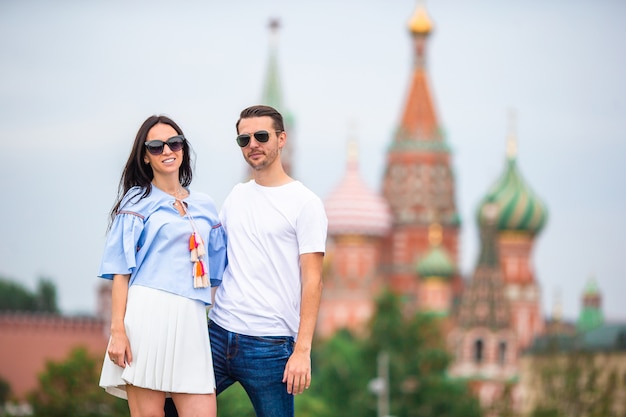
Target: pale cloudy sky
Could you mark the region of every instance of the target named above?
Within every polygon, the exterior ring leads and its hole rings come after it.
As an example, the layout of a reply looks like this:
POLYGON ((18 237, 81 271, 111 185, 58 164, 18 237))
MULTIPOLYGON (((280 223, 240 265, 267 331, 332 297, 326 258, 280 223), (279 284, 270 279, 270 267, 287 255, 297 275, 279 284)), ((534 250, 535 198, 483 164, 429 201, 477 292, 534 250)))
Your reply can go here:
MULTIPOLYGON (((0 275, 22 282, 33 290, 41 275, 56 281, 61 308, 68 313, 94 313, 98 269, 107 221, 122 168, 139 124, 149 115, 163 112, 179 122, 197 153, 197 170, 192 188, 210 193, 219 206, 234 183, 242 178, 244 167, 234 139, 234 124, 241 109, 259 100, 267 67, 270 17, 280 18, 279 60, 285 104, 295 116, 295 176, 325 199, 344 173, 347 138, 352 134, 359 140, 362 176, 373 189, 379 190, 388 145, 400 118, 411 69, 411 46, 406 24, 416 5, 416 0, 268 1, 81 1, 7 0, 0 2, 0 134, 5 161, 0 167, 0 188, 4 195, 0 209, 0 275)), ((504 170, 508 109, 516 109, 520 171, 532 189, 542 198, 549 208, 548 225, 538 238, 533 259, 547 314, 559 293, 566 318, 577 318, 584 284, 593 275, 603 292, 605 316, 626 321, 626 137, 626 48, 626 2, 615 0, 498 1, 430 0, 425 3, 435 26, 427 54, 437 114, 452 148, 459 209, 463 220, 461 269, 469 276, 477 258, 478 244, 474 214, 477 203, 504 170)))

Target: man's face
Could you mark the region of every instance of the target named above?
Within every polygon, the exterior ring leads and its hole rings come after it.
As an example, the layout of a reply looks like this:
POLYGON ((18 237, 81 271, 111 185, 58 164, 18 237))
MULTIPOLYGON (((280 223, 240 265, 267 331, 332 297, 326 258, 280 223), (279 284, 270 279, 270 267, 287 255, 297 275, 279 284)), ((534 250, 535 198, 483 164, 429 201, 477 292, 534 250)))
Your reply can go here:
POLYGON ((241 119, 239 124, 238 131, 239 136, 246 135, 241 137, 242 142, 249 138, 248 143, 241 148, 245 161, 255 170, 260 171, 270 166, 275 163, 280 163, 279 155, 285 141, 285 136, 284 132, 276 132, 273 126, 273 122, 271 118, 267 116, 259 117, 241 119), (266 142, 262 141, 267 138, 266 142))

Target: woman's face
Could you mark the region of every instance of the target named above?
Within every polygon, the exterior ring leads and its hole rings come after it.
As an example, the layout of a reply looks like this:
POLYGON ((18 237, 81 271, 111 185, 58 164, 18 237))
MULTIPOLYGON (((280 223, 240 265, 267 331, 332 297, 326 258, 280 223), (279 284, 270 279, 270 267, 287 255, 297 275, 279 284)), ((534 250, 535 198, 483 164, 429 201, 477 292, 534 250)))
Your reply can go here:
MULTIPOLYGON (((168 144, 164 144, 162 154, 154 155, 146 149, 144 158, 144 162, 151 165, 153 171, 155 176, 162 176, 175 175, 178 177, 179 170, 183 161, 183 149, 173 152, 168 144)), ((148 132, 146 142, 156 140, 164 142, 173 137, 178 135, 175 129, 169 125, 159 123, 152 127, 148 132)))

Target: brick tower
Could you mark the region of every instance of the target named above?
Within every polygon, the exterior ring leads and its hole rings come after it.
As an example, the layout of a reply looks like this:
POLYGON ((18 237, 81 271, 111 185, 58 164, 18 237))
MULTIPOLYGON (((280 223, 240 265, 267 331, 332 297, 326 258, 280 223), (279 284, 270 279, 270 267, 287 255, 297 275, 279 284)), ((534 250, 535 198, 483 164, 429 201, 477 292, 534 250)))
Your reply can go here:
MULTIPOLYGON (((426 61, 426 49, 429 36, 432 31, 432 23, 423 6, 419 5, 409 22, 409 28, 412 38, 414 59, 410 85, 401 119, 387 153, 382 193, 391 207, 393 219, 392 231, 386 242, 383 257, 383 270, 391 289, 403 295, 409 306, 417 307, 419 280, 415 271, 415 265, 429 250, 429 227, 433 222, 441 225, 443 238, 441 245, 450 256, 454 265, 458 264, 458 238, 460 222, 455 201, 455 184, 451 163, 450 150, 438 121, 429 85, 426 61)), ((453 280, 459 281, 457 276, 453 280)))
POLYGON ((543 331, 544 323, 541 306, 540 285, 536 279, 532 263, 532 251, 536 237, 546 223, 547 211, 543 203, 527 185, 523 179, 517 166, 517 140, 512 126, 507 143, 507 158, 505 171, 492 187, 482 201, 478 213, 480 223, 483 215, 482 206, 494 204, 499 208, 497 222, 500 259, 506 295, 511 305, 511 321, 518 338, 519 348, 522 349, 530 345, 535 337, 543 331))

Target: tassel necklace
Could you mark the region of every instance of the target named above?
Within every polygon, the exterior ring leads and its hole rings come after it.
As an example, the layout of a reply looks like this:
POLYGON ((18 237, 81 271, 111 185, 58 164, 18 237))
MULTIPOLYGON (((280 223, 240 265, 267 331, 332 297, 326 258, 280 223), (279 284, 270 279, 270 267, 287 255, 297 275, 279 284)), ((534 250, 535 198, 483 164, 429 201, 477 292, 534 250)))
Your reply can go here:
POLYGON ((205 288, 209 287, 209 283, 206 265, 202 259, 206 254, 206 249, 204 243, 195 223, 193 216, 188 212, 186 204, 181 200, 183 199, 176 198, 176 203, 182 210, 187 217, 192 227, 192 233, 189 240, 190 261, 191 261, 193 265, 192 269, 193 285, 194 288, 205 288))

